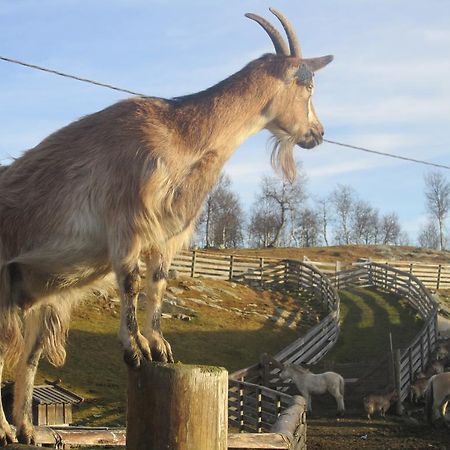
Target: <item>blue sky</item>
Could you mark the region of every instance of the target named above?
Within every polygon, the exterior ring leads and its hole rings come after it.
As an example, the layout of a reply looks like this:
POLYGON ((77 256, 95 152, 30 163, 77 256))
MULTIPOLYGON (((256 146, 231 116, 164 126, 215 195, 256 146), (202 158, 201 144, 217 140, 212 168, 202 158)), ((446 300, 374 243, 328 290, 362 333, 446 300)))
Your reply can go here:
MULTIPOLYGON (((270 40, 258 25, 244 17, 244 12, 254 12, 278 22, 267 10, 270 5, 284 12, 295 25, 306 57, 335 54, 335 61, 316 76, 315 107, 325 127, 327 138, 419 159, 450 165, 450 2, 446 0, 351 0, 241 1, 85 0, 0 0, 0 55, 49 67, 155 96, 172 97, 202 90, 235 72, 252 59, 273 50, 270 40)), ((4 163, 35 145, 49 133, 79 117, 101 109, 127 95, 27 69, 0 61, 0 161, 4 163)), ((366 200, 382 212, 397 211, 404 227, 413 239, 425 217, 423 174, 430 169, 414 164, 375 156, 326 144, 312 150, 297 149, 296 153, 308 177, 308 191, 314 196, 321 196, 331 191, 337 183, 349 184, 366 200)), ((252 204, 262 174, 272 174, 266 142, 269 134, 265 131, 247 140, 238 150, 225 167, 245 205, 252 204)))

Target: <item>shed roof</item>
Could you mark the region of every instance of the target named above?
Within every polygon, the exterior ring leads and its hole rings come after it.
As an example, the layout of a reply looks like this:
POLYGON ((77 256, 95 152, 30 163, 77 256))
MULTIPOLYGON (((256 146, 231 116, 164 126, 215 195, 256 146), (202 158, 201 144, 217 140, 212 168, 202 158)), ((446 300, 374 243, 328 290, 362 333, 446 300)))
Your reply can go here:
MULTIPOLYGON (((71 404, 77 404, 83 401, 83 398, 57 384, 47 384, 43 385, 34 386, 33 391, 33 402, 39 404, 54 404, 58 403, 71 404)), ((13 387, 14 383, 9 383, 2 388, 2 394, 6 396, 11 395, 13 391, 13 387)))

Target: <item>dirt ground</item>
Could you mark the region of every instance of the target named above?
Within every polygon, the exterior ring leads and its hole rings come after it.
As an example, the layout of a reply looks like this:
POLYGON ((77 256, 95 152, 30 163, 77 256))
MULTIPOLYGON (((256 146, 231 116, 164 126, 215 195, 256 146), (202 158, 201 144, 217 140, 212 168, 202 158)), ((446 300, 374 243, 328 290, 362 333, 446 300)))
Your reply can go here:
POLYGON ((359 415, 342 418, 328 417, 323 418, 308 417, 307 440, 307 450, 347 450, 352 449, 356 450, 363 449, 378 450, 403 449, 414 450, 437 449, 441 450, 450 449, 450 429, 444 427, 432 428, 422 423, 408 423, 408 420, 394 417, 390 417, 385 420, 377 418, 370 421, 359 415))

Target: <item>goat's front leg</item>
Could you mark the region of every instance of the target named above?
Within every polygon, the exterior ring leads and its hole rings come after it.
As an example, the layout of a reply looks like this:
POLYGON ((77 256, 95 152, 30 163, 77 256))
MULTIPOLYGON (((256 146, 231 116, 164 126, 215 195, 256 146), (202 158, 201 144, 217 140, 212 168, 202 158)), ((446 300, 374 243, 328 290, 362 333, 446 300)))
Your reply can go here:
POLYGON ((119 335, 121 341, 124 349, 124 360, 131 368, 139 368, 144 360, 150 361, 152 359, 149 345, 147 339, 140 333, 137 320, 137 303, 140 287, 140 276, 137 261, 135 267, 130 270, 122 269, 118 271, 117 275, 121 296, 121 313, 119 335))
POLYGON ((144 333, 150 343, 153 359, 162 362, 174 362, 173 354, 169 343, 163 336, 160 323, 162 299, 167 283, 167 263, 163 261, 161 257, 153 255, 146 258, 147 273, 146 284, 147 315, 144 333))

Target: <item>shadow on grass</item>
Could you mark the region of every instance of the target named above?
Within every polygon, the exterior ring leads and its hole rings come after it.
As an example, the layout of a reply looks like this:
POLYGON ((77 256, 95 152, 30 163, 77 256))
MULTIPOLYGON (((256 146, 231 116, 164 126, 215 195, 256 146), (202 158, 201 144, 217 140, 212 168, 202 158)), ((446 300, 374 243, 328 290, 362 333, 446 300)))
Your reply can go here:
MULTIPOLYGON (((60 368, 55 368, 43 360, 40 365, 36 383, 42 383, 44 379, 62 379, 62 384, 85 398, 84 402, 74 411, 74 418, 77 424, 94 426, 121 425, 125 424, 125 413, 127 369, 123 361, 121 347, 115 333, 97 333, 73 329, 69 333, 66 364, 60 368)), ((262 352, 275 353, 294 340, 298 335, 290 330, 274 327, 269 322, 257 330, 249 331, 232 330, 228 331, 202 331, 198 330, 169 331, 164 334, 171 344, 176 358, 187 364, 202 364, 226 367, 230 372, 257 363, 262 352)))
POLYGON ((352 362, 369 363, 380 359, 390 352, 390 344, 389 333, 392 334, 394 348, 404 347, 411 341, 423 325, 422 321, 417 319, 414 311, 402 301, 401 297, 391 294, 382 293, 373 289, 355 288, 340 292, 341 300, 341 333, 337 344, 328 355, 326 359, 333 359, 341 363, 352 362))

